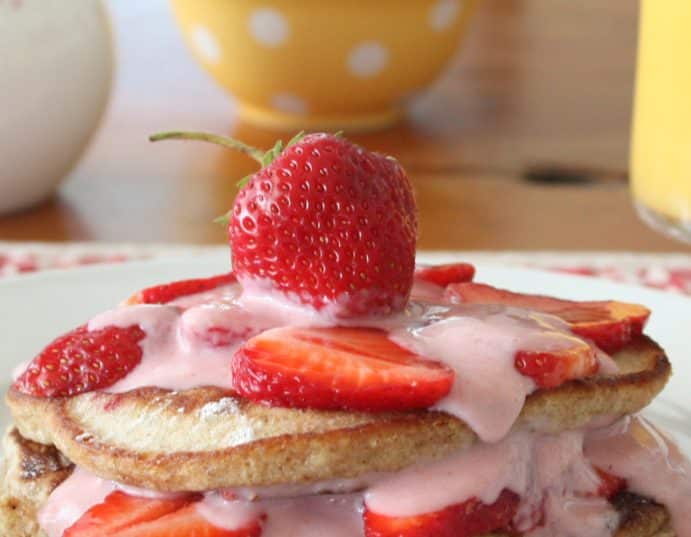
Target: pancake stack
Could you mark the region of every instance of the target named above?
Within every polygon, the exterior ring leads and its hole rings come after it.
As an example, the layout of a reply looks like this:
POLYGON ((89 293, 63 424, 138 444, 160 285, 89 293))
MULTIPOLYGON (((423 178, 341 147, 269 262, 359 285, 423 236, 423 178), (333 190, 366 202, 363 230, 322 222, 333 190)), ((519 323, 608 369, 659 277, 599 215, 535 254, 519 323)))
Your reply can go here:
POLYGON ((369 152, 336 135, 299 136, 264 153, 229 139, 220 141, 256 157, 264 166, 242 188, 227 219, 234 272, 212 277, 169 283, 139 291, 122 304, 53 341, 17 375, 6 397, 14 422, 5 436, 0 505, 0 534, 9 537, 476 537, 488 536, 567 537, 691 537, 691 466, 670 440, 637 414, 662 391, 672 371, 664 350, 643 333, 650 312, 645 307, 613 301, 580 302, 511 292, 476 282, 474 267, 464 263, 431 267, 415 266, 416 214, 412 188, 401 166, 393 159, 369 152))

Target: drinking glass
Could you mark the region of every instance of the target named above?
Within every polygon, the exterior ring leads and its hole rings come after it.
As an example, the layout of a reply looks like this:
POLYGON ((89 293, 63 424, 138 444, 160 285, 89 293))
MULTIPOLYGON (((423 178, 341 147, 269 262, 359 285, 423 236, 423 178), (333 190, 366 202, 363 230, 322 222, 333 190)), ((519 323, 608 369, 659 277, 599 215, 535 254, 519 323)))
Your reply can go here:
POLYGON ((691 0, 641 0, 641 9, 638 60, 634 114, 631 166, 632 172, 631 183, 634 202, 640 216, 653 227, 677 238, 691 242, 691 0))

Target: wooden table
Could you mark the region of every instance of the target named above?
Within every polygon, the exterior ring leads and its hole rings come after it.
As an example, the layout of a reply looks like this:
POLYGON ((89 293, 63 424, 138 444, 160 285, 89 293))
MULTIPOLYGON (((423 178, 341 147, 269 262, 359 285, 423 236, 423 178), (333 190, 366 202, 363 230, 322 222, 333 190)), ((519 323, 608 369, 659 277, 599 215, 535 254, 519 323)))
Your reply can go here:
MULTIPOLYGON (((429 249, 593 249, 649 251, 690 250, 651 231, 638 221, 628 199, 626 177, 638 5, 630 0, 559 2, 548 0, 483 0, 467 42, 447 73, 413 109, 407 122, 385 132, 354 136, 361 144, 399 157, 409 171, 418 193, 422 227, 419 247, 429 249), (551 178, 543 167, 556 167, 557 177, 566 168, 582 168, 589 181, 571 184, 531 182, 526 177, 551 178)), ((224 232, 210 221, 233 203, 235 180, 252 170, 253 162, 220 148, 189 143, 147 144, 147 134, 170 128, 200 129, 228 133, 260 146, 268 146, 276 136, 235 121, 233 103, 198 67, 181 43, 165 1, 111 2, 121 62, 111 106, 90 148, 55 199, 34 210, 0 219, 0 239, 64 241, 69 240, 147 241, 211 243, 224 241, 224 232)))

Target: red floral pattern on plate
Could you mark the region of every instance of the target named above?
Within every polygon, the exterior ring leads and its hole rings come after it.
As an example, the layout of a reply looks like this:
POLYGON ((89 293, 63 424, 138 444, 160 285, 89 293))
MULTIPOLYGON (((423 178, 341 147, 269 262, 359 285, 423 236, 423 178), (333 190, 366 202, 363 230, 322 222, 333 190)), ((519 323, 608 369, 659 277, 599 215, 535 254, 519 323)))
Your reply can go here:
MULTIPOLYGON (((593 253, 553 252, 499 252, 495 253, 481 252, 459 252, 444 254, 435 254, 445 258, 450 256, 472 262, 489 262, 528 267, 578 275, 603 278, 616 282, 648 286, 653 288, 691 295, 691 256, 675 255, 593 253)), ((50 245, 35 243, 0 243, 0 277, 58 268, 68 268, 94 264, 117 263, 128 261, 150 259, 164 256, 169 257, 218 252, 226 247, 211 247, 160 245, 143 246, 131 245, 88 244, 50 245)))

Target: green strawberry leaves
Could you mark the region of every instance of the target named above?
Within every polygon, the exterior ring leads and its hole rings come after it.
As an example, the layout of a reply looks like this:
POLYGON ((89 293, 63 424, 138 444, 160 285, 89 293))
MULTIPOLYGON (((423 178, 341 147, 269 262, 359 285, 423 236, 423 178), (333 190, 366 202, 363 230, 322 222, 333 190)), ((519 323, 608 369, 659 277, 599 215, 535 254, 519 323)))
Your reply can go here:
MULTIPOLYGON (((277 140, 273 147, 262 154, 257 160, 261 164, 262 169, 269 166, 271 164, 282 154, 284 150, 296 144, 305 137, 305 132, 303 130, 297 134, 285 145, 282 140, 277 140)), ((241 179, 236 185, 240 188, 245 186, 253 174, 249 174, 241 179)))

